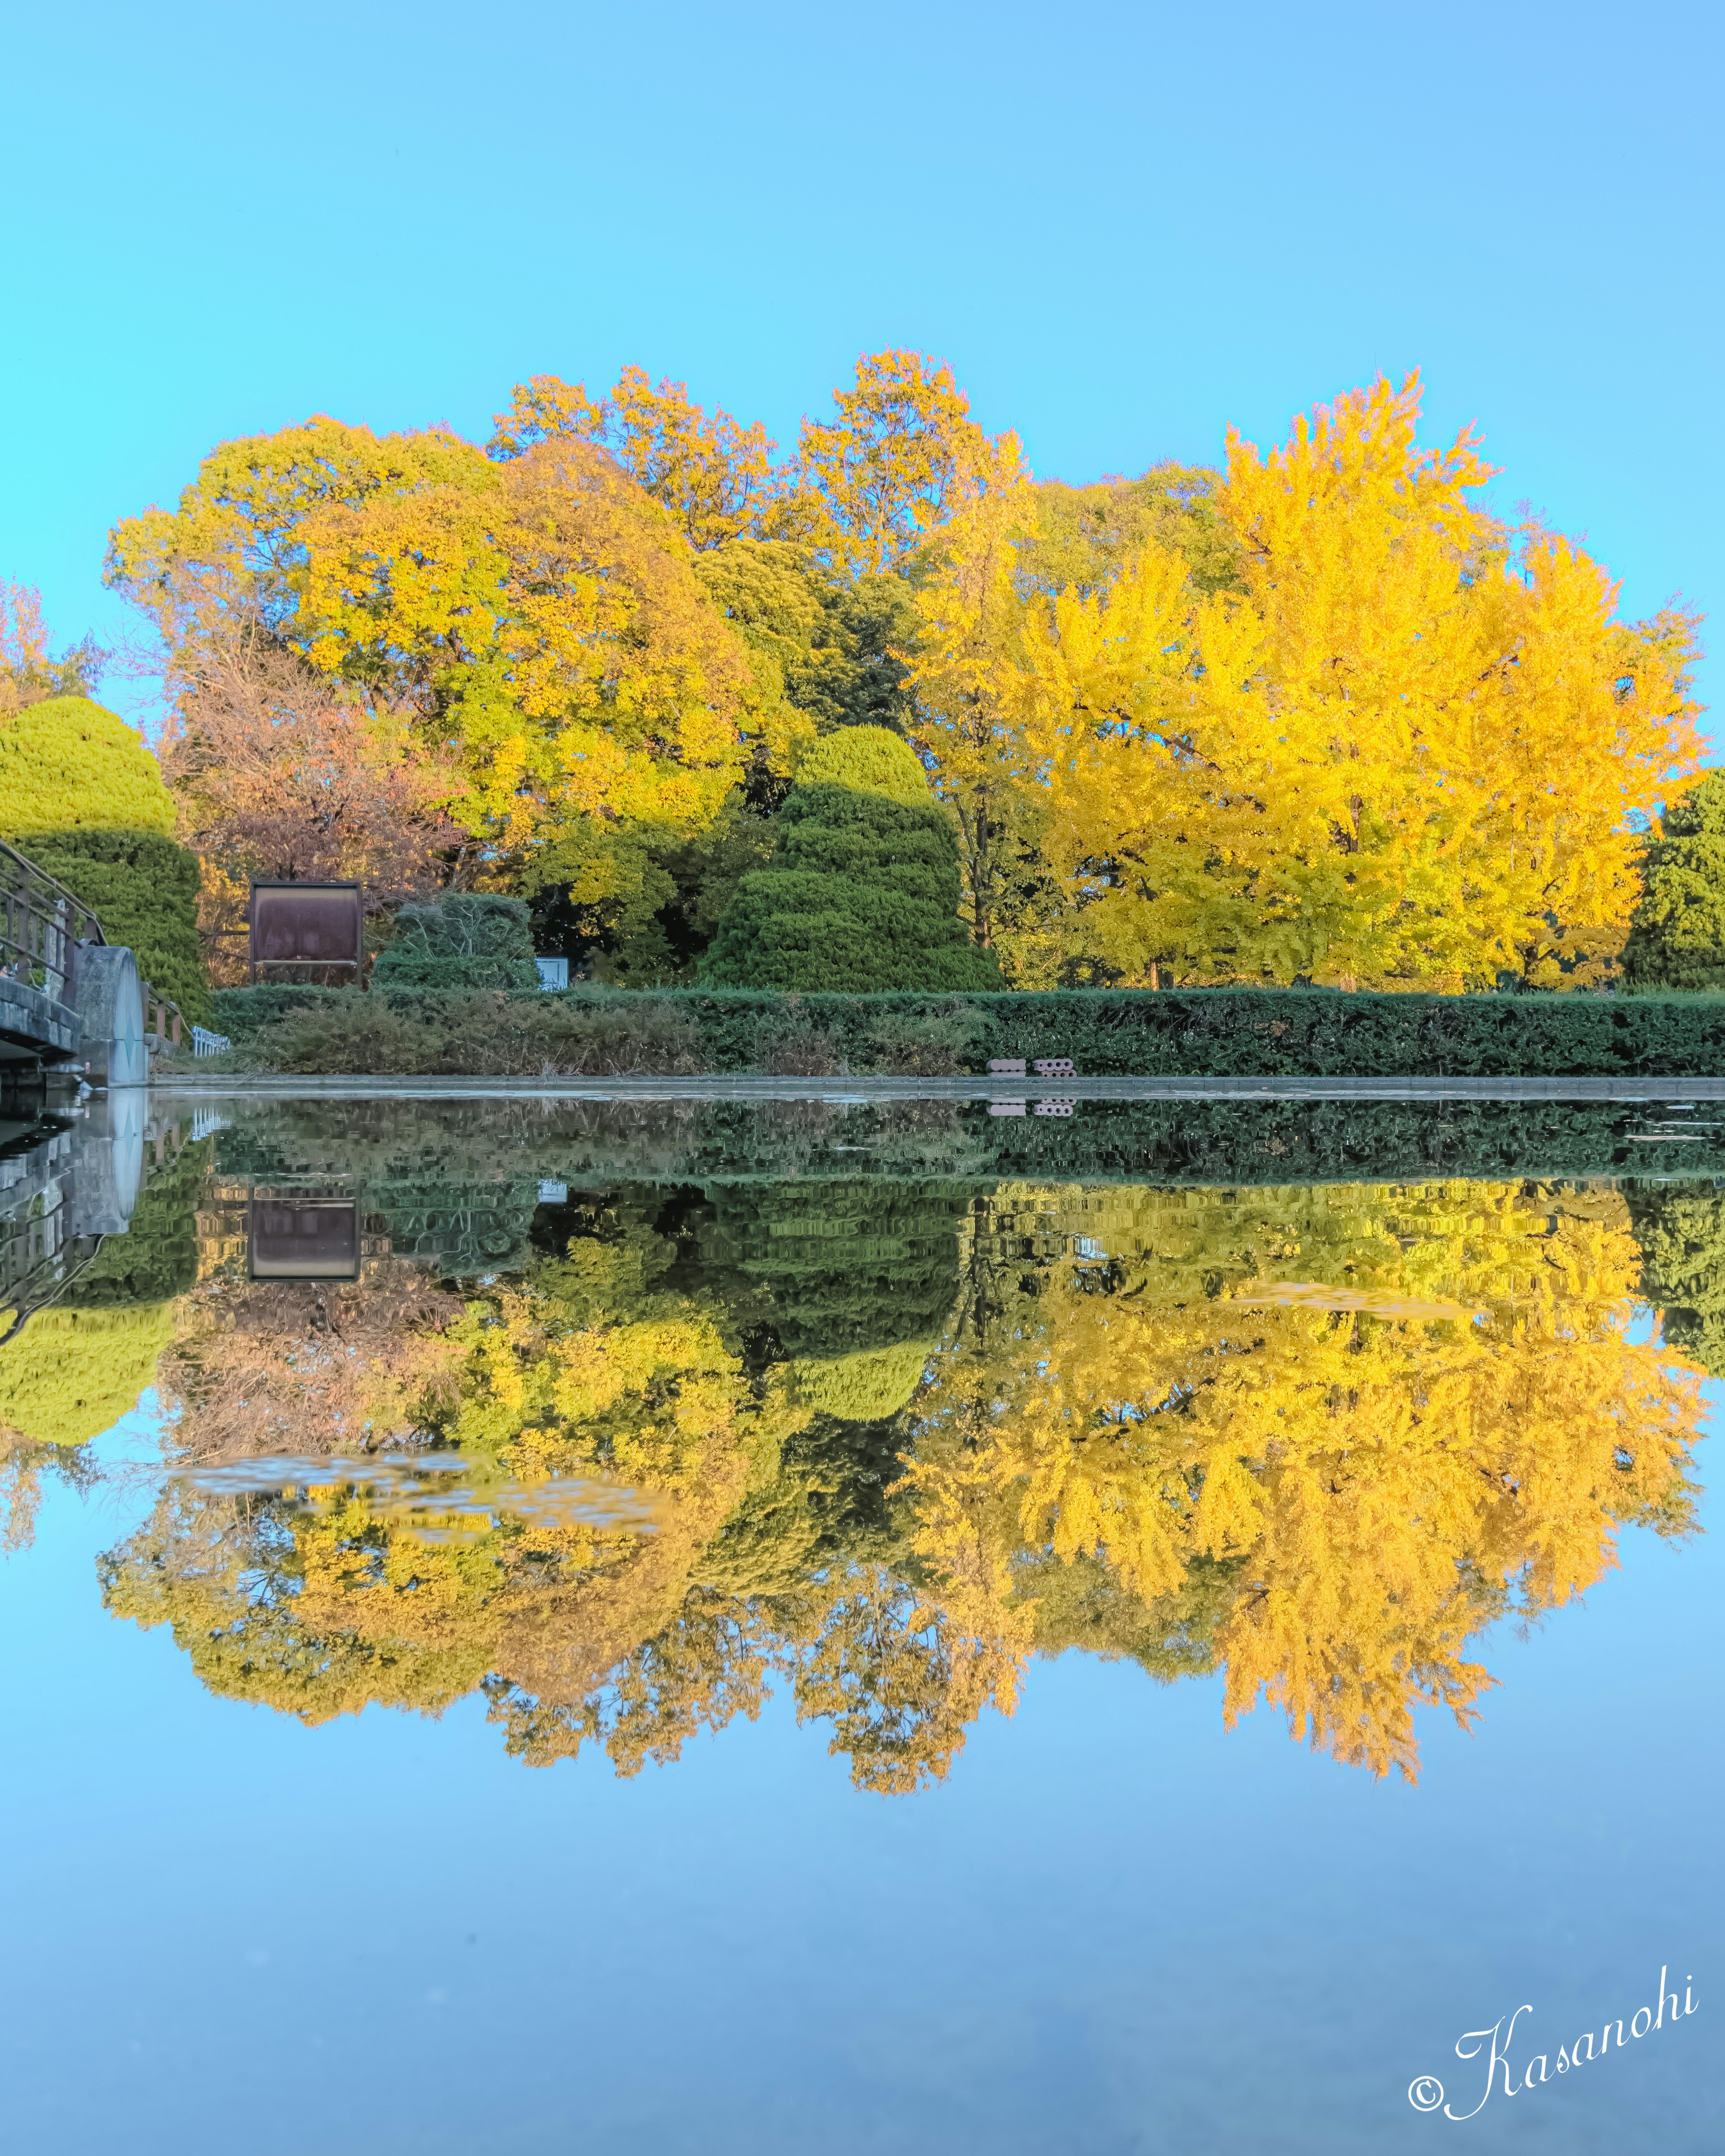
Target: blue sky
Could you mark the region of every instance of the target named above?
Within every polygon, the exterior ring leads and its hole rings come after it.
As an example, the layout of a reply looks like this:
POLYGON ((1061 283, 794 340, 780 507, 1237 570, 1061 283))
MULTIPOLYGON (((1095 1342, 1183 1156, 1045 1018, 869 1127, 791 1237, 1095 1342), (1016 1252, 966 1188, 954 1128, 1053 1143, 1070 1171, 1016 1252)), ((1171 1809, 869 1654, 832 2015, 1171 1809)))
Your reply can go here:
POLYGON ((482 436, 514 380, 540 370, 606 384, 631 360, 790 441, 863 349, 902 343, 949 357, 986 425, 1017 427, 1039 473, 1078 480, 1158 459, 1216 459, 1230 421, 1260 442, 1281 437, 1292 413, 1384 372, 1424 369, 1430 434, 1480 421, 1503 508, 1524 501, 1593 546, 1640 613, 1677 593, 1711 612, 1721 585, 1719 10, 1694 5, 1384 6, 1023 4, 518 6, 116 4, 90 1, 8 20, 10 92, 0 162, 8 213, 0 573, 41 586, 55 639, 120 633, 126 613, 99 585, 105 531, 116 517, 174 495, 213 443, 326 412, 384 429, 441 420, 482 436))

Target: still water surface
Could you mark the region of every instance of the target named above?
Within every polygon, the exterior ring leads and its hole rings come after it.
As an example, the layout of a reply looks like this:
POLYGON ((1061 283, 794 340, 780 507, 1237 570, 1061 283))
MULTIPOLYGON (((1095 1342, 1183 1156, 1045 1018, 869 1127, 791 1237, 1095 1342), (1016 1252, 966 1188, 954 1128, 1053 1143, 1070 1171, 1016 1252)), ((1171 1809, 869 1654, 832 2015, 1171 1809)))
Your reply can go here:
POLYGON ((8 1555, 0 1569, 8 1849, 4 2064, 8 2145, 38 2152, 778 2152, 1712 2151, 1720 2148, 1720 1569, 1709 1522, 1707 1364, 1725 1365, 1725 1132, 1656 1104, 1083 1103, 1070 1119, 991 1118, 984 1103, 269 1102, 208 1097, 18 1132, 0 1165, 0 1306, 28 1316, 0 1354, 8 1555))

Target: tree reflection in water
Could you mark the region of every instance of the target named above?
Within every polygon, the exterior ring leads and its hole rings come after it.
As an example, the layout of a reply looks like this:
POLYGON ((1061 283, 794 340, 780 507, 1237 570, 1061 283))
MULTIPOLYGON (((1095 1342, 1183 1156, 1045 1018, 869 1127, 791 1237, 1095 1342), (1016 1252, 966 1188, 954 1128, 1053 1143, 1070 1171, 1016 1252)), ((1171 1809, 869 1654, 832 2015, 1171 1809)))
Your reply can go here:
POLYGON ((1612 1565, 1620 1524, 1688 1532, 1700 1376, 1635 1324, 1641 1247, 1618 1193, 1514 1181, 1222 1190, 813 1179, 600 1189, 542 1205, 506 1273, 450 1278, 434 1263, 373 1255, 356 1284, 253 1282, 219 1246, 174 1310, 161 1368, 177 1464, 430 1445, 484 1490, 577 1476, 637 1492, 654 1517, 519 1516, 501 1503, 434 1531, 361 1477, 234 1496, 171 1480, 146 1524, 102 1562, 108 1608, 146 1625, 167 1623, 208 1686, 319 1721, 373 1702, 432 1712, 481 1690, 511 1752, 541 1764, 596 1744, 627 1774, 788 1688, 866 1789, 907 1791, 944 1774, 984 1705, 1010 1712, 1026 1657, 1074 1649, 1132 1658, 1159 1681, 1219 1670, 1227 1719, 1267 1702, 1300 1738, 1373 1773, 1417 1771, 1413 1710, 1435 1704, 1469 1721, 1491 1679, 1471 1645, 1497 1620, 1559 1608, 1612 1565))

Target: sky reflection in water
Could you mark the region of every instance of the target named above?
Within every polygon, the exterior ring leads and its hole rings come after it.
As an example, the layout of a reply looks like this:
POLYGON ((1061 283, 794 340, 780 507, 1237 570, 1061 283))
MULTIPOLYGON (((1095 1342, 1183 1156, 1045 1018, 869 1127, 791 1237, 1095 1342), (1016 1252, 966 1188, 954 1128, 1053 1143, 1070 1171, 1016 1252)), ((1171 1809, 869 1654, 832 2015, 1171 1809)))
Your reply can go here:
MULTIPOLYGON (((1659 1184, 1625 1167, 1649 1108, 1333 1116, 1230 1101, 1225 1120, 1084 1112, 1040 1131, 946 1102, 612 1111, 543 1103, 233 1103, 219 1131, 158 1112, 133 1214, 0 1353, 0 1414, 11 1425, 12 1602, 52 1662, 74 1651, 92 1706, 146 1681, 160 1724, 119 1723, 120 1782, 160 1780, 176 1747, 223 1787, 264 1749, 280 1791, 546 1833, 567 1953, 520 1947, 470 1997, 480 2026, 578 1997, 611 2073, 648 2083, 598 2104, 595 2146, 777 2148, 1381 2148, 1457 2128, 1407 2102, 1415 2073, 1463 2076, 1454 2041, 1541 1987, 1550 2013, 1635 1988, 1717 1935, 1715 1861, 1629 1827, 1717 1768, 1710 1719, 1661 1708, 1671 1688, 1717 1697, 1696 1443, 1725 1278, 1725 1199, 1707 1174, 1659 1184), (729 1952, 804 2035, 801 2062, 764 2083, 724 2051, 728 2005, 683 1998, 687 2056, 610 2010, 664 2011, 711 1952, 729 1952), (903 1871, 874 1890, 955 1976, 970 1933, 1000 1948, 962 2030, 946 1998, 905 2029, 902 1956, 855 1898, 890 1847, 903 1871), (125 1481, 130 1522, 101 1513, 99 1435, 154 1384, 166 1478, 125 1481), (1028 1966, 1006 1944, 1033 1881, 1066 1912, 1028 1966), (682 1892, 593 1885, 592 1834, 682 1892), (1645 1605, 1659 1610, 1661 1683, 1619 1676, 1645 1605), (1209 1850, 1203 1913, 1152 1852, 1209 1850), (261 1707, 281 1736, 225 1718, 220 1702, 261 1707), (814 2013, 823 1984, 846 2000, 839 2025, 814 2013), (302 1208, 313 1278, 292 1275, 302 1208), (1690 1361, 1649 1335, 1649 1301, 1690 1361), (765 1888, 793 1851, 803 1884, 765 1888)), ((1558 2148, 1710 2147, 1709 2024, 1697 2017, 1663 2046, 1486 2107, 1464 2129, 1488 2148, 1540 2127, 1558 2148)), ((161 2109, 203 2040, 162 2030, 142 2114, 100 2072, 74 2097, 67 2051, 23 2002, 39 2146, 173 2146, 161 2109)), ((88 1743, 25 1676, 19 1831, 69 1863, 62 1773, 88 1832, 117 1851, 127 1830, 75 1765, 88 1743)), ((533 2100, 410 2110, 412 2148, 573 2146, 579 2107, 535 2071, 533 2100)), ((20 1913, 39 1955, 127 1933, 157 1897, 128 1874, 59 1941, 45 1892, 20 1913)), ((228 1946, 162 1912, 212 2028, 234 2011, 209 1990, 228 1946)), ((413 1926, 388 1879, 359 1879, 363 1932, 413 1926)), ((491 1909, 495 1884, 478 1856, 440 1881, 463 1905, 491 1909)), ((390 2146, 315 2102, 317 2146, 390 2146)), ((295 1964, 333 1984, 336 1935, 310 1924, 295 1964)), ((300 2010, 305 2041, 341 2048, 335 1996, 300 2010)), ((385 2013, 405 2034, 439 1984, 385 2013)))

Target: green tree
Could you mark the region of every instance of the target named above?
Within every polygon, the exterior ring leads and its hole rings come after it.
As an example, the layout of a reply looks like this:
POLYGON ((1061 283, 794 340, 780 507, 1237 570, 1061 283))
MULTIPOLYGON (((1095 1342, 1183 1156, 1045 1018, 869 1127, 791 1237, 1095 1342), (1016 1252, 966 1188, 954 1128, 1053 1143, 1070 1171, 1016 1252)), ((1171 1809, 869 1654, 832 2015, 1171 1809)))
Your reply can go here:
POLYGON ((1623 968, 1630 985, 1641 989, 1725 990, 1725 770, 1706 773, 1661 814, 1658 833, 1645 845, 1642 866, 1643 889, 1623 955, 1623 968))
POLYGON ((1239 542, 1219 514, 1214 497, 1222 475, 1210 469, 1163 463, 1131 480, 1111 476, 1086 486, 1073 486, 1057 480, 1034 483, 1029 490, 1034 520, 1033 531, 1017 545, 1017 582, 1023 596, 1075 590, 1087 598, 1109 588, 1124 567, 1152 542, 1176 552, 1187 562, 1194 590, 1207 594, 1220 590, 1243 591, 1239 542))
POLYGON ((896 574, 842 576, 828 568, 808 546, 740 536, 695 557, 694 572, 749 651, 762 710, 780 713, 778 750, 758 742, 749 767, 710 824, 692 831, 670 822, 641 823, 609 834, 613 852, 628 854, 632 865, 619 882, 622 896, 603 906, 584 904, 562 875, 566 854, 555 849, 528 872, 543 947, 592 960, 600 978, 633 988, 692 981, 744 875, 767 864, 777 833, 773 817, 788 790, 784 750, 790 740, 856 724, 905 732, 911 709, 906 652, 914 643, 916 624, 911 588, 896 574))
POLYGON ((844 577, 824 566, 813 548, 790 542, 739 538, 696 558, 696 571, 713 599, 767 670, 771 689, 814 719, 821 732, 843 725, 875 724, 903 732, 909 713, 908 666, 900 654, 913 644, 917 628, 911 590, 903 578, 886 572, 844 577))
POLYGON ((631 988, 691 983, 743 875, 764 864, 772 853, 774 836, 773 810, 788 786, 762 757, 742 785, 733 788, 711 824, 691 834, 666 824, 641 825, 612 843, 635 849, 626 897, 606 911, 578 903, 571 893, 552 885, 534 895, 535 922, 542 923, 543 948, 590 958, 598 978, 631 988))
POLYGON ((957 846, 950 823, 929 793, 922 768, 910 747, 882 727, 855 726, 827 736, 808 754, 778 815, 776 847, 769 864, 743 876, 701 969, 713 984, 865 991, 902 988, 975 991, 999 985, 998 967, 992 955, 972 945, 957 912, 960 892, 957 846))
POLYGON ((739 1296, 726 1296, 742 1312, 740 1293, 752 1286, 762 1299, 749 1314, 771 1328, 785 1355, 797 1364, 800 1389, 813 1404, 845 1419, 869 1420, 896 1410, 911 1389, 902 1381, 922 1366, 881 1357, 880 1351, 938 1341, 957 1296, 960 1224, 969 1206, 968 1187, 957 1183, 823 1181, 716 1183, 709 1193, 711 1218, 699 1233, 703 1264, 731 1270, 739 1281, 739 1296))

